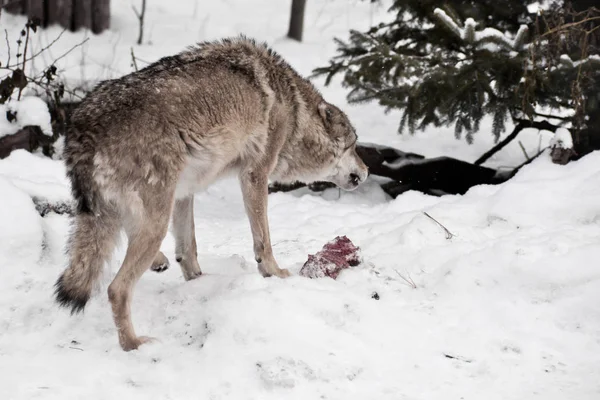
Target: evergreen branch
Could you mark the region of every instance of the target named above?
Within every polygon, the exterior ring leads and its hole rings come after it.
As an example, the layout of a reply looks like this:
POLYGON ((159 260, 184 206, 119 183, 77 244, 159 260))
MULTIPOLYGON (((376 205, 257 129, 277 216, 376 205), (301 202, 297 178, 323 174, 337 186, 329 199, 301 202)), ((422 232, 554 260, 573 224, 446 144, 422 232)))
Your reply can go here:
POLYGON ((526 39, 527 39, 529 31, 527 25, 521 25, 515 37, 513 46, 516 50, 520 50, 524 47, 526 39))
POLYGON ((436 8, 433 13, 438 19, 441 22, 458 37, 462 39, 462 30, 454 20, 443 10, 439 8, 436 8))

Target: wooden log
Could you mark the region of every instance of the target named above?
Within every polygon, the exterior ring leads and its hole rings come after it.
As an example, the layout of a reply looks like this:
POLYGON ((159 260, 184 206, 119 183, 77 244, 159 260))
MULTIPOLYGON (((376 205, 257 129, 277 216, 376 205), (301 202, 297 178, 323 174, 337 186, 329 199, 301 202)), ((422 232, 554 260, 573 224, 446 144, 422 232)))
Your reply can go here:
POLYGON ((496 170, 448 157, 442 157, 427 159, 420 155, 412 153, 406 153, 396 149, 386 147, 369 145, 358 145, 357 152, 369 168, 370 173, 376 175, 392 179, 405 185, 409 185, 411 189, 422 191, 428 193, 436 192, 455 194, 464 194, 470 187, 481 184, 492 184, 501 182, 504 178, 500 177, 496 170))
MULTIPOLYGON (((448 157, 442 157, 427 159, 419 154, 403 152, 397 149, 378 145, 359 144, 356 151, 369 168, 370 174, 390 179, 391 181, 381 185, 383 190, 391 196, 395 197, 408 190, 416 190, 430 195, 463 194, 471 187, 482 184, 496 184, 506 181, 512 175, 499 173, 495 169, 479 166, 460 160, 448 157)), ((305 184, 296 183, 291 185, 274 184, 270 186, 269 192, 288 191, 306 186, 305 184)), ((334 185, 329 183, 315 182, 308 186, 312 191, 321 191, 334 185)))
POLYGON ((58 24, 64 27, 69 29, 71 28, 73 12, 74 8, 74 2, 77 2, 77 0, 46 0, 48 4, 46 19, 46 25, 58 24))
POLYGON ((0 159, 8 157, 13 150, 22 149, 29 151, 33 151, 41 146, 46 152, 51 145, 51 137, 45 135, 38 126, 27 126, 14 134, 0 137, 0 159))
POLYGON ((93 33, 97 34, 102 32, 110 27, 110 0, 92 0, 92 21, 91 28, 93 33))

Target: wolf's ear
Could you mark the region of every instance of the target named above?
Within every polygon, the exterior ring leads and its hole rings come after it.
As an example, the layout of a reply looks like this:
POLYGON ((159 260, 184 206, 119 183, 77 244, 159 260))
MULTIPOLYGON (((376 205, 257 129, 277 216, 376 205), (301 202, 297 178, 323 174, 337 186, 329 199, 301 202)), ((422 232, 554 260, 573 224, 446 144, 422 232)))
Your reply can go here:
POLYGON ((331 109, 327 103, 323 101, 319 103, 318 108, 319 113, 321 117, 326 124, 330 124, 332 121, 332 113, 331 109))

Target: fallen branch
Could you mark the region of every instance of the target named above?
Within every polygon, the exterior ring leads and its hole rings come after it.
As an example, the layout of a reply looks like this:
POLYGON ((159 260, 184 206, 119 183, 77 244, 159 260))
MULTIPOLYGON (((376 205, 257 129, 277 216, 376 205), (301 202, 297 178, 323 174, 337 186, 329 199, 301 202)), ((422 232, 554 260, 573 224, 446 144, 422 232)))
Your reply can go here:
POLYGON ((445 231, 446 235, 446 239, 449 240, 456 236, 452 233, 443 225, 426 212, 423 212, 423 214, 429 218, 442 228, 445 231))
POLYGON ((131 47, 131 51, 132 65, 133 66, 135 71, 137 72, 139 70, 138 67, 136 59, 134 52, 133 47, 131 47))
POLYGON ((443 354, 445 358, 452 359, 465 362, 468 363, 472 363, 472 360, 470 360, 460 356, 455 356, 448 354, 445 353, 443 354))
POLYGON ((496 145, 491 149, 485 153, 478 159, 473 163, 476 165, 481 165, 511 142, 512 140, 516 138, 521 131, 526 128, 535 128, 539 130, 546 130, 550 131, 555 132, 559 126, 550 123, 546 121, 534 121, 518 119, 515 119, 516 125, 511 133, 504 139, 496 145))
MULTIPOLYGON (((495 184, 503 182, 507 179, 507 174, 501 174, 497 170, 481 166, 474 165, 464 161, 446 157, 427 159, 422 155, 404 152, 390 147, 368 144, 359 144, 356 151, 369 169, 370 174, 390 179, 392 181, 382 183, 381 187, 387 194, 394 198, 409 190, 416 190, 430 195, 463 194, 473 186, 481 184, 495 184)), ((269 188, 269 193, 290 191, 307 186, 310 190, 319 191, 336 186, 326 182, 315 182, 308 185, 301 183, 287 184, 273 183, 269 188)))
POLYGON ((408 278, 404 276, 399 272, 396 270, 394 270, 399 277, 404 281, 406 285, 413 289, 417 289, 417 286, 413 279, 412 279, 408 273, 407 274, 408 278))

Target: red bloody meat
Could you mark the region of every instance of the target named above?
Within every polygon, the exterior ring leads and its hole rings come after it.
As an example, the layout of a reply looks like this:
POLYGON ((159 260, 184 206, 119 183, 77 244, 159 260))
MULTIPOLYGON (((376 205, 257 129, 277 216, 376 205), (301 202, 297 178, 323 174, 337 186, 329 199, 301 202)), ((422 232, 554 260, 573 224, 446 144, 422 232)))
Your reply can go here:
POLYGON ((311 278, 328 277, 336 279, 341 271, 352 266, 356 266, 360 263, 359 248, 354 245, 346 236, 339 236, 329 242, 317 253, 313 255, 309 255, 307 260, 300 271, 299 275, 311 278))

